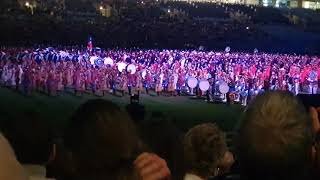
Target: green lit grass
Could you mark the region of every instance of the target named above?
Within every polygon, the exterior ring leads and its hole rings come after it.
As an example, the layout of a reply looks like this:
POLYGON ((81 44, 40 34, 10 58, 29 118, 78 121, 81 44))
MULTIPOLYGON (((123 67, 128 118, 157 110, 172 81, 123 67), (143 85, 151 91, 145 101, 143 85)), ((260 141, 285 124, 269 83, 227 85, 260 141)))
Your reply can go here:
MULTIPOLYGON (((189 98, 184 96, 180 97, 163 97, 151 96, 143 94, 144 95, 140 95, 140 103, 145 105, 147 113, 147 115, 154 111, 162 112, 168 116, 178 128, 184 131, 197 124, 205 122, 216 122, 223 130, 228 131, 232 130, 239 119, 241 111, 241 107, 238 105, 233 105, 229 106, 222 104, 211 104, 207 103, 203 100, 189 98)), ((51 97, 41 94, 36 94, 31 97, 26 97, 9 89, 4 88, 0 88, 0 106, 1 122, 15 118, 19 118, 22 112, 31 111, 39 113, 43 119, 49 123, 55 131, 61 131, 67 123, 69 118, 74 110, 81 104, 89 99, 100 98, 92 95, 87 94, 82 97, 76 97, 71 94, 64 93, 56 97, 51 97)), ((107 94, 104 98, 112 101, 123 107, 129 103, 129 97, 119 97, 107 94)))

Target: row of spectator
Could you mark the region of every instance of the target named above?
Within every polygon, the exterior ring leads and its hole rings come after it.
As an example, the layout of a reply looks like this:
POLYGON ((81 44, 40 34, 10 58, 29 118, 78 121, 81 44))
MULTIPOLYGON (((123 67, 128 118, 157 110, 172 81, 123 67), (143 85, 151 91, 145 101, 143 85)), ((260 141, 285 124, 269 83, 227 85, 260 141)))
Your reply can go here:
POLYGON ((1 136, 0 141, 0 151, 2 155, 0 163, 0 179, 18 180, 23 179, 45 179, 49 177, 60 180, 67 179, 83 179, 98 180, 102 179, 141 180, 179 179, 192 180, 223 179, 317 179, 319 174, 319 165, 320 145, 319 136, 320 130, 319 115, 320 109, 311 107, 309 113, 295 96, 286 92, 274 91, 259 95, 243 114, 239 114, 242 118, 237 128, 234 140, 235 151, 231 152, 228 148, 224 134, 216 125, 211 123, 198 125, 190 129, 186 134, 181 133, 158 113, 154 113, 150 120, 143 120, 143 107, 134 105, 126 107, 128 114, 113 103, 105 100, 90 100, 79 107, 72 116, 63 136, 53 139, 48 127, 37 115, 28 113, 24 115, 24 119, 13 120, 2 126, 3 134, 7 137, 15 152, 16 158, 7 141, 1 136))

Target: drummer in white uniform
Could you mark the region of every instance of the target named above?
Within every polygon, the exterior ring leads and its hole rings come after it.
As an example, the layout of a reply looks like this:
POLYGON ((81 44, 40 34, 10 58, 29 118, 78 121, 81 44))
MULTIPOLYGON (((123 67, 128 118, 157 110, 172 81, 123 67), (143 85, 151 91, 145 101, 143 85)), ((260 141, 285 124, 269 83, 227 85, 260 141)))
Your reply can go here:
POLYGON ((163 85, 164 72, 163 74, 162 70, 158 77, 156 81, 156 88, 155 89, 158 96, 161 94, 163 88, 162 83, 163 85))
POLYGON ((7 62, 4 66, 2 70, 1 79, 3 85, 6 86, 8 79, 8 73, 9 67, 9 63, 7 62))
POLYGON ((318 84, 318 74, 315 68, 313 68, 311 72, 310 71, 309 76, 307 80, 309 81, 309 94, 317 94, 318 84))
POLYGON ((190 90, 189 93, 190 91, 190 95, 194 95, 194 88, 196 88, 198 84, 198 80, 194 77, 193 76, 189 76, 187 80, 187 83, 190 90))
POLYGON ((245 106, 247 105, 248 89, 247 90, 245 79, 242 77, 240 80, 240 93, 241 105, 245 106))

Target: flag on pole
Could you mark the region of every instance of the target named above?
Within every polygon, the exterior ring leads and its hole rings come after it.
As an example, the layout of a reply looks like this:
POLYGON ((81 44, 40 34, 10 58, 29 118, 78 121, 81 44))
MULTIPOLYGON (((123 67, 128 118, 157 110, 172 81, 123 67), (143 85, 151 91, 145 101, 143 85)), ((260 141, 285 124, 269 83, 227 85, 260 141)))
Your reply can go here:
POLYGON ((93 46, 92 41, 92 37, 89 37, 89 40, 87 46, 88 51, 92 52, 93 46))

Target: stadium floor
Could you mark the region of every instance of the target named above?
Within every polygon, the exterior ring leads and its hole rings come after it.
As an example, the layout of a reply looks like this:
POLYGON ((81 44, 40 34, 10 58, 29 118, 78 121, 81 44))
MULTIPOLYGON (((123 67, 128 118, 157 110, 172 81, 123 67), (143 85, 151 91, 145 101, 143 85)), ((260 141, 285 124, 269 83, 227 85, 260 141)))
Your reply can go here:
MULTIPOLYGON (((168 97, 162 96, 153 96, 142 94, 140 97, 140 104, 145 105, 147 118, 151 112, 162 112, 167 115, 170 120, 175 124, 175 126, 184 131, 197 124, 205 122, 216 122, 224 131, 231 131, 235 126, 239 120, 242 107, 239 105, 211 104, 199 99, 193 99, 189 97, 183 96, 168 97)), ((19 93, 9 89, 4 88, 0 88, 0 103, 1 123, 12 118, 21 118, 23 112, 28 112, 30 111, 39 113, 41 117, 49 123, 57 133, 61 132, 67 123, 69 118, 74 110, 82 103, 89 99, 101 98, 93 95, 87 94, 81 97, 77 97, 71 94, 65 93, 59 95, 55 97, 50 97, 46 95, 38 93, 29 98, 19 93)), ((102 98, 110 100, 118 104, 124 108, 129 102, 129 96, 119 97, 109 94, 102 98)))

